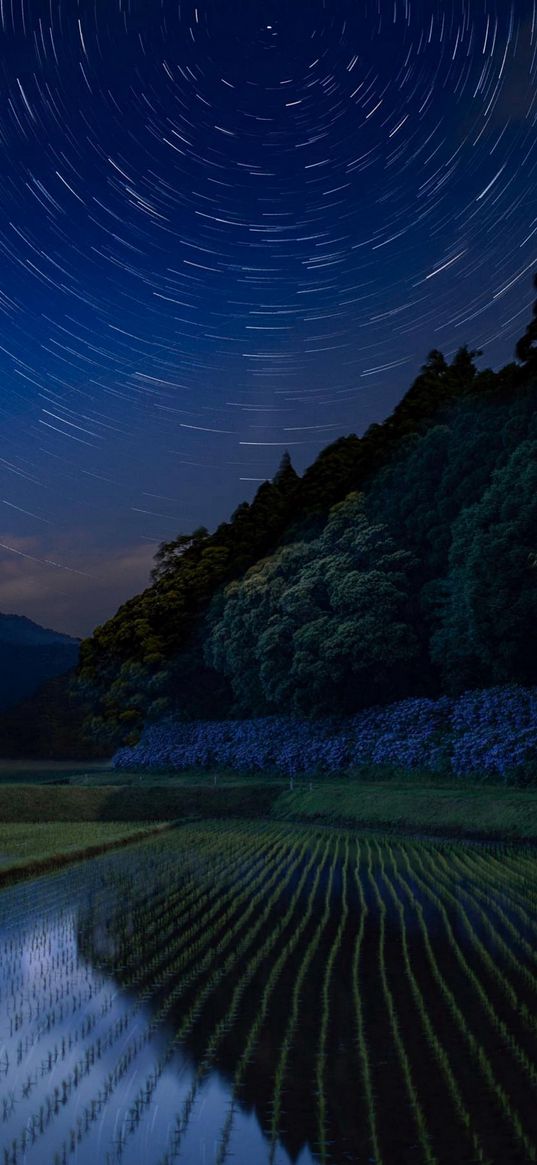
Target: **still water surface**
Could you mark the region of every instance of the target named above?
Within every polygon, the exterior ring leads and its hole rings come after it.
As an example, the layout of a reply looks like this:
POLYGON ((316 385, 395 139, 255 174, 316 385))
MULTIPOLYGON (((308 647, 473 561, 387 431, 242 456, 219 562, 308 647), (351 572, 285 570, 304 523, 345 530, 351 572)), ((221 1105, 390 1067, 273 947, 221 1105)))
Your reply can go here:
MULTIPOLYGON (((151 1022, 152 1010, 94 967, 80 952, 78 938, 81 919, 87 915, 92 896, 84 864, 59 875, 3 890, 0 899, 0 1144, 2 1165, 55 1165, 67 1161, 82 1165, 158 1165, 173 1142, 173 1133, 196 1079, 194 1061, 179 1049, 171 1056, 136 1127, 131 1123, 130 1110, 143 1079, 168 1046, 170 1032, 157 1028, 114 1089, 113 1096, 99 1108, 108 1078, 129 1048, 151 1022), (116 1031, 121 1033, 88 1065, 85 1054, 116 1031), (13 1149, 26 1126, 29 1141, 24 1151, 13 1149), (118 1154, 118 1131, 125 1133, 125 1145, 118 1154), (72 1088, 78 1067, 80 1078, 72 1088)), ((213 1165, 231 1101, 230 1081, 215 1069, 199 1084, 180 1145, 180 1159, 187 1165, 213 1165)), ((269 1143, 254 1112, 238 1106, 234 1115, 232 1149, 234 1165, 256 1165, 269 1160, 269 1143)), ((291 1165, 291 1157, 279 1142, 272 1165, 291 1165)), ((297 1165, 313 1165, 314 1157, 306 1146, 296 1159, 297 1165)), ((110 866, 125 862, 125 854, 97 860, 110 866)))
POLYGON ((295 1165, 454 1164, 524 1165, 537 1157, 534 1080, 537 1057, 537 866, 533 855, 404 842, 274 823, 217 821, 188 824, 159 838, 0 892, 0 1165, 295 1165))

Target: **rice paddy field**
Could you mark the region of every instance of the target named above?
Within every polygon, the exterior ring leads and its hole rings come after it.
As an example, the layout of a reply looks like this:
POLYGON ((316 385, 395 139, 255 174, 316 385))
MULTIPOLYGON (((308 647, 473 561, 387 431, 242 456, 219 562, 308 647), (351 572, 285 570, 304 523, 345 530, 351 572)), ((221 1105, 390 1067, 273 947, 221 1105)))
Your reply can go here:
POLYGON ((0 1165, 173 1165, 263 1165, 344 1165, 525 1163, 537 1160, 536 1086, 537 1082, 537 863, 531 849, 449 842, 420 842, 283 822, 216 820, 188 822, 169 832, 0 892, 0 1165))

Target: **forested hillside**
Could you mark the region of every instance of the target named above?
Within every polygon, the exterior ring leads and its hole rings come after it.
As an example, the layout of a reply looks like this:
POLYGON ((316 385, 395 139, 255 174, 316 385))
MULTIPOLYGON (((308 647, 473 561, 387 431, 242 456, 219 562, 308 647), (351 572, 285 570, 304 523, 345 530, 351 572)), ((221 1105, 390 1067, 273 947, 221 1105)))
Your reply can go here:
POLYGON ((70 713, 77 738, 84 717, 86 734, 105 752, 136 740, 143 723, 172 713, 186 720, 292 713, 315 716, 332 712, 352 713, 366 706, 414 696, 435 696, 503 683, 537 684, 537 308, 517 348, 517 361, 498 372, 476 370, 477 353, 461 348, 450 363, 434 349, 416 380, 390 417, 358 437, 341 438, 322 452, 300 480, 286 454, 276 475, 211 534, 203 527, 162 545, 156 558, 151 587, 121 607, 117 614, 82 644, 70 713))

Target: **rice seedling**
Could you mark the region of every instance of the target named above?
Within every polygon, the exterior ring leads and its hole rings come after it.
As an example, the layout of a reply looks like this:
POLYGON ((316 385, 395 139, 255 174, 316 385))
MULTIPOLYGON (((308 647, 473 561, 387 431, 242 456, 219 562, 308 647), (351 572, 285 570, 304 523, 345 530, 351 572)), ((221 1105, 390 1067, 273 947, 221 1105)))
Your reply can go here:
POLYGON ((330 1015, 331 985, 335 963, 340 947, 348 916, 347 889, 348 866, 349 860, 349 837, 344 839, 344 858, 342 872, 341 916, 337 932, 327 958, 322 988, 322 1006, 318 1048, 315 1073, 317 1093, 318 1142, 321 1165, 325 1165, 327 1158, 326 1101, 325 1087, 326 1065, 326 1048, 328 1027, 330 1015))
POLYGON ((358 840, 357 845, 357 859, 355 869, 355 879, 359 897, 360 920, 355 942, 352 961, 352 990, 362 1081, 366 1103, 370 1145, 376 1165, 384 1165, 379 1140, 377 1109, 371 1074, 369 1051, 364 1026, 364 1002, 360 985, 360 961, 367 917, 369 912, 360 875, 361 846, 358 840))
POLYGON ((274 1158, 281 1118, 282 1096, 288 1062, 298 1022, 300 1003, 300 990, 330 917, 332 888, 338 855, 339 839, 334 848, 326 889, 323 914, 311 940, 305 951, 296 977, 292 995, 291 1008, 285 1034, 276 1068, 272 1104, 271 1139, 271 1162, 274 1158))
POLYGON ((386 906, 372 869, 372 853, 370 845, 366 841, 366 850, 368 854, 367 871, 379 911, 380 922, 378 963, 384 998, 389 1016, 393 1037, 398 1054, 409 1099, 415 1120, 420 1144, 424 1158, 428 1165, 437 1165, 437 1158, 432 1149, 426 1120, 414 1082, 412 1068, 400 1030, 400 1025, 388 979, 385 952, 386 906))
POLYGON ((537 1160, 531 1122, 537 1070, 535 1066, 535 861, 530 854, 470 849, 448 844, 397 842, 282 822, 199 821, 76 867, 0 892, 0 1165, 90 1165, 96 1158, 105 1165, 167 1165, 197 1162, 204 1114, 210 1115, 216 1165, 234 1157, 289 1165, 302 1151, 307 1165, 410 1159, 429 1165, 496 1165, 537 1160))
POLYGON ((312 883, 306 908, 302 915, 300 922, 295 928, 273 965, 263 991, 256 1017, 250 1031, 234 1075, 232 1096, 228 1114, 220 1139, 216 1159, 216 1165, 223 1165, 228 1152, 238 1093, 259 1036, 262 1026, 266 1019, 272 994, 284 967, 293 954, 310 920, 320 877, 326 861, 328 850, 326 840, 322 853, 320 840, 312 851, 310 861, 305 868, 289 909, 280 927, 280 933, 286 928, 293 915, 307 878, 313 865, 317 866, 316 875, 312 883))
MULTIPOLYGON (((500 1018, 491 1002, 485 986, 469 964, 463 953, 459 944, 455 943, 453 947, 457 959, 469 981, 472 985, 493 1026, 503 1039, 508 1049, 524 1068, 533 1084, 537 1084, 537 1069, 517 1042, 504 1020, 500 1018)), ((478 936, 474 926, 469 919, 462 902, 450 892, 436 869, 436 883, 442 891, 443 897, 452 904, 460 919, 473 947, 477 952, 500 991, 506 995, 515 1012, 521 1012, 522 1004, 508 977, 499 971, 497 961, 493 959, 478 936)), ((442 901, 439 907, 448 933, 453 934, 444 904, 442 901)), ((478 906, 477 912, 486 927, 490 927, 494 935, 497 934, 478 906)), ((526 1010, 526 1022, 537 1031, 535 1017, 526 1010)))
MULTIPOLYGON (((402 949, 405 969, 428 1044, 443 1073, 456 1115, 468 1137, 474 1154, 474 1160, 482 1165, 488 1165, 488 1159, 452 1069, 447 1051, 438 1036, 430 1016, 426 1001, 421 990, 413 968, 409 945, 404 907, 386 871, 384 863, 383 847, 377 846, 377 851, 382 877, 392 898, 400 920, 402 949)), ((394 857, 390 847, 385 847, 392 867, 397 875, 394 857)))
MULTIPOLYGON (((452 1016, 490 1090, 527 1155, 528 1160, 533 1161, 537 1160, 537 1151, 531 1138, 527 1135, 522 1121, 512 1101, 497 1078, 489 1058, 479 1038, 474 1034, 467 1015, 463 1012, 439 967, 429 936, 421 904, 416 902, 415 907, 433 974, 448 1004, 452 1016)), ((416 872, 415 867, 420 862, 419 854, 413 852, 414 865, 410 864, 407 854, 402 850, 402 856, 411 878, 415 879, 426 894, 438 907, 444 922, 452 953, 467 965, 454 935, 447 913, 440 898, 416 872)), ((410 888, 403 878, 401 879, 410 894, 410 888)))

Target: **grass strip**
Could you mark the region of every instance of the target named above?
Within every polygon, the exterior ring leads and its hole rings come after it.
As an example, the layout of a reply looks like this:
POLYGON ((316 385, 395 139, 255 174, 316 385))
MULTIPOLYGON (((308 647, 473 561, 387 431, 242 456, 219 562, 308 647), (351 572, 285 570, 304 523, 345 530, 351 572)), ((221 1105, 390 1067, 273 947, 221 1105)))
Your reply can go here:
POLYGON ((351 782, 333 782, 317 780, 310 792, 308 788, 278 793, 273 805, 272 814, 280 819, 311 822, 322 821, 341 827, 381 828, 406 831, 421 831, 435 835, 496 840, 537 840, 537 790, 506 790, 500 787, 415 785, 351 782))
MULTIPOLYGON (((73 863, 97 856, 111 850, 124 847, 176 828, 177 823, 173 821, 154 823, 147 823, 143 826, 129 828, 120 822, 112 823, 101 827, 104 838, 80 845, 72 842, 66 849, 61 848, 40 856, 25 857, 0 869, 0 888, 13 882, 51 872, 73 863), (105 836, 111 832, 109 826, 113 826, 112 836, 105 836)), ((73 834, 84 835, 84 823, 73 823, 73 834)), ((98 824, 92 823, 90 835, 98 837, 100 829, 98 824)), ((46 825, 34 825, 37 840, 40 830, 46 829, 46 825)), ((50 838, 41 838, 46 849, 51 846, 50 838)), ((61 839, 57 830, 56 843, 61 845, 61 839)), ((0 831, 0 846, 3 839, 0 831)))

